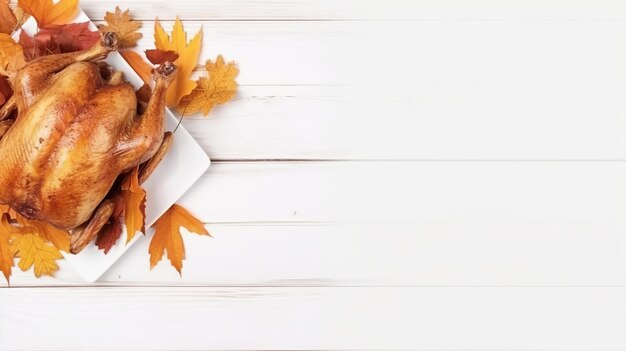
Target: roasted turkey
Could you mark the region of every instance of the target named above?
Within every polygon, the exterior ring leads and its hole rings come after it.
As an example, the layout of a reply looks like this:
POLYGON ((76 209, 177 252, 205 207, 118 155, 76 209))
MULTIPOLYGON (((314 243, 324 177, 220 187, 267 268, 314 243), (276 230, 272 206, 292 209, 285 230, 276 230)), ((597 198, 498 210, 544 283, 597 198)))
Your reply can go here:
POLYGON ((155 70, 156 83, 150 100, 139 115, 135 89, 124 80, 121 73, 107 71, 101 61, 117 48, 117 35, 106 32, 94 47, 83 51, 42 57, 32 61, 19 71, 13 81, 14 95, 0 111, 0 204, 6 204, 26 218, 43 221, 64 230, 74 230, 72 251, 76 252, 95 236, 111 215, 113 205, 106 197, 119 175, 151 159, 162 144, 165 125, 165 101, 167 89, 175 74, 176 68, 172 63, 165 63, 155 70), (6 118, 16 116, 14 120, 6 118))

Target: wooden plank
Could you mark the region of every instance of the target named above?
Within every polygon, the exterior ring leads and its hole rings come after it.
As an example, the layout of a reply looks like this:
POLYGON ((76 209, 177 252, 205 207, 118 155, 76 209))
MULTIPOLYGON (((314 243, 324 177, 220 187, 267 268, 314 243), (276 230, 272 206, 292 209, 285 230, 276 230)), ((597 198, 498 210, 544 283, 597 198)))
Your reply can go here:
MULTIPOLYGON (((544 19, 567 20, 579 19, 620 20, 626 19, 626 5, 620 0, 478 0, 469 2, 461 0, 389 0, 384 2, 353 0, 275 0, 270 2, 258 0, 228 0, 171 2, 164 0, 130 0, 124 2, 123 7, 132 9, 135 16, 143 20, 150 20, 155 18, 172 19, 177 15, 184 19, 192 20, 366 20, 370 19, 385 20, 397 19, 412 20, 445 20, 456 19, 487 20, 531 20, 544 19)), ((81 0, 81 7, 93 18, 102 18, 106 11, 111 11, 113 6, 100 0, 81 0)))
MULTIPOLYGON (((239 81, 244 86, 236 101, 214 112, 214 121, 190 120, 186 124, 213 158, 218 159, 330 159, 495 160, 626 160, 626 122, 622 100, 626 87, 626 73, 621 62, 626 62, 626 30, 619 21, 512 21, 326 22, 218 21, 187 23, 191 33, 204 24, 205 38, 202 60, 215 57, 219 53, 238 61, 242 72, 239 81), (405 41, 406 33, 415 33, 409 46, 405 41)), ((153 46, 150 33, 153 27, 146 25, 146 36, 140 44, 140 50, 153 46)))
MULTIPOLYGON (((105 285, 182 285, 361 286, 396 285, 443 286, 626 286, 626 223, 623 218, 626 211, 626 164, 611 162, 426 162, 406 163, 374 162, 262 163, 217 163, 180 202, 205 222, 215 239, 185 235, 188 253, 183 279, 164 261, 153 273, 149 272, 147 250, 148 240, 142 238, 98 284, 105 285)), ((83 284, 70 267, 64 263, 57 279, 34 280, 30 273, 15 273, 14 286, 83 284)))
POLYGON ((346 350, 411 349, 415 350, 538 349, 546 350, 621 349, 626 347, 626 315, 625 288, 246 288, 41 288, 37 289, 0 289, 0 319, 4 324, 0 334, 0 343, 6 351, 21 350, 190 350, 329 349, 346 350))
MULTIPOLYGON (((356 286, 440 286, 444 287, 467 286, 475 287, 530 286, 552 287, 559 286, 626 286, 625 225, 581 224, 431 224, 346 225, 313 223, 251 223, 247 224, 208 224, 207 229, 214 235, 213 239, 184 233, 187 256, 181 278, 165 258, 152 272, 149 268, 148 239, 142 237, 94 286, 270 286, 274 287, 317 286, 349 287, 356 286)), ((17 267, 11 282, 11 287, 64 286, 93 286, 84 282, 64 260, 55 278, 34 278, 32 271, 21 272, 17 267)))

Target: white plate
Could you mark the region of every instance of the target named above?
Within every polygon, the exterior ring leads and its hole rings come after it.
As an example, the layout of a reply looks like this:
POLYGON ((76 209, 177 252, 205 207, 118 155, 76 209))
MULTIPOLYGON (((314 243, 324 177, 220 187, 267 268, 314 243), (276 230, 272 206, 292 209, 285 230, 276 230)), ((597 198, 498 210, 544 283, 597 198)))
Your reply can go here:
MULTIPOLYGON (((146 209, 146 228, 148 228, 173 204, 189 189, 210 166, 210 160, 200 146, 181 125, 175 132, 171 150, 153 174, 142 186, 147 192, 146 209)), ((88 282, 94 282, 112 266, 141 235, 137 234, 130 243, 126 244, 127 234, 125 228, 117 243, 106 255, 92 243, 77 255, 65 254, 64 256, 76 270, 82 278, 88 282)), ((106 60, 113 68, 124 73, 126 79, 137 88, 143 86, 143 81, 117 52, 112 52, 106 60)), ((166 129, 171 131, 175 128, 178 122, 169 109, 166 108, 166 129)), ((21 27, 25 32, 32 36, 38 28, 35 21, 32 17, 21 27)), ((78 23, 90 21, 84 12, 80 11, 73 22, 78 23)), ((96 26, 91 22, 92 30, 97 30, 96 26)), ((148 229, 147 234, 152 233, 152 229, 148 229)), ((19 33, 15 33, 14 37, 16 40, 19 33)))

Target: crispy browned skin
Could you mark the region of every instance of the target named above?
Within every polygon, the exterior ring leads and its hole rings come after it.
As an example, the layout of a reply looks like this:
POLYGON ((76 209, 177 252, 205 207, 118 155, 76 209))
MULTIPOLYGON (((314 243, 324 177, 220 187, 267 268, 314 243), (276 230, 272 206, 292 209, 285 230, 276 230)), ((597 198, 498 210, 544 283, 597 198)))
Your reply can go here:
POLYGON ((63 229, 73 229, 89 220, 96 208, 106 196, 118 175, 152 157, 160 145, 164 134, 165 95, 176 67, 168 63, 160 68, 153 95, 144 113, 137 116, 137 103, 133 87, 117 78, 104 82, 96 63, 114 49, 116 38, 105 34, 101 42, 92 48, 81 52, 48 56, 32 61, 19 72, 14 83, 18 117, 13 125, 0 141, 0 203, 7 204, 25 217, 44 221, 63 229))

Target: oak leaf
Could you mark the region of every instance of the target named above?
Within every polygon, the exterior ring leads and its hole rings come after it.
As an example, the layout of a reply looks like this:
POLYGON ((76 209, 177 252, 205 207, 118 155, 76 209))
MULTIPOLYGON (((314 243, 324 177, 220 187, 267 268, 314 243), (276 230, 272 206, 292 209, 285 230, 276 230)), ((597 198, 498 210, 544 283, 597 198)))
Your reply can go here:
POLYGON ((9 2, 8 0, 0 0, 0 33, 11 34, 17 27, 18 22, 15 15, 12 11, 8 6, 9 2))
POLYGON ((239 72, 234 62, 225 63, 223 57, 219 55, 215 62, 207 61, 205 67, 208 73, 208 78, 202 77, 198 79, 196 88, 188 95, 183 98, 176 108, 184 115, 202 111, 205 117, 215 105, 226 103, 236 95, 237 89, 237 84, 235 79, 239 72))
POLYGON ((173 51, 164 51, 157 49, 151 49, 145 51, 146 58, 154 65, 160 65, 166 62, 175 62, 180 56, 173 51))
POLYGON ((119 48, 127 48, 136 46, 138 41, 142 36, 142 34, 136 31, 142 26, 141 22, 133 21, 128 9, 123 13, 117 5, 114 13, 107 12, 104 18, 108 25, 100 25, 99 28, 102 32, 114 32, 119 36, 118 45, 119 48))
POLYGON ((122 200, 125 206, 124 211, 124 219, 127 231, 127 243, 131 241, 135 235, 137 231, 139 231, 145 234, 145 212, 146 192, 139 184, 138 165, 125 178, 121 186, 121 194, 122 200))
POLYGON ((59 268, 56 261, 63 258, 63 257, 57 248, 47 243, 39 236, 34 233, 33 227, 22 227, 22 232, 31 229, 29 232, 15 233, 12 236, 12 241, 10 245, 12 253, 20 258, 17 266, 24 271, 26 271, 34 266, 34 272, 37 279, 43 275, 52 276, 59 268))
POLYGON ((23 67, 26 63, 22 46, 16 43, 8 34, 0 33, 0 75, 11 77, 15 75, 19 69, 23 67))
POLYGON ((179 55, 178 59, 173 62, 179 68, 176 77, 170 86, 168 90, 166 101, 168 106, 176 106, 183 97, 191 93, 196 86, 196 82, 190 79, 190 77, 197 63, 202 40, 202 27, 198 32, 188 43, 181 20, 177 17, 173 27, 171 38, 165 31, 157 19, 155 23, 155 42, 156 48, 162 51, 172 51, 179 55))
POLYGON ((182 274, 182 261, 185 257, 185 250, 183 240, 179 229, 183 227, 192 232, 202 235, 211 235, 204 227, 203 223, 192 215, 185 209, 178 205, 174 204, 170 209, 158 219, 154 225, 155 231, 149 247, 151 270, 162 258, 166 250, 167 256, 171 263, 180 274, 182 274))
POLYGON ((59 25, 69 23, 76 15, 78 11, 78 0, 60 0, 55 3, 51 0, 18 0, 18 6, 26 12, 34 17, 40 29, 48 25, 59 25))
POLYGON ((145 61, 140 55, 133 51, 121 51, 120 53, 123 57, 133 69, 141 78, 145 82, 143 83, 149 84, 152 79, 152 66, 145 62, 145 61))
POLYGON ((101 229, 96 240, 96 244, 98 248, 104 251, 105 255, 108 254, 109 250, 115 245, 122 233, 122 218, 124 211, 124 203, 121 195, 116 195, 113 199, 115 206, 109 222, 101 229))

